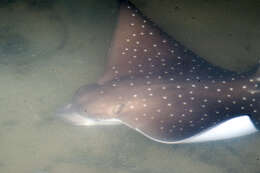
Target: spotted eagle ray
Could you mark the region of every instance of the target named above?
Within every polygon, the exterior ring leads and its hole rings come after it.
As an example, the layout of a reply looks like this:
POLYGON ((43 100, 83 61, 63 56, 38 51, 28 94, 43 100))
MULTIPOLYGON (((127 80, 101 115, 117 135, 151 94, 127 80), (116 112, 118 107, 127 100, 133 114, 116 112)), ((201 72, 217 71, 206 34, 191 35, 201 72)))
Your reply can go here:
POLYGON ((76 93, 70 103, 58 111, 58 114, 76 125, 90 126, 95 125, 107 125, 124 124, 151 139, 163 143, 179 143, 198 142, 224 139, 241 136, 257 132, 260 128, 260 89, 259 85, 260 81, 260 70, 259 65, 249 72, 239 73, 226 70, 211 64, 194 53, 185 47, 166 33, 162 31, 159 27, 141 13, 134 5, 127 1, 122 1, 120 5, 118 19, 108 56, 108 62, 104 75, 94 84, 81 87, 76 93))

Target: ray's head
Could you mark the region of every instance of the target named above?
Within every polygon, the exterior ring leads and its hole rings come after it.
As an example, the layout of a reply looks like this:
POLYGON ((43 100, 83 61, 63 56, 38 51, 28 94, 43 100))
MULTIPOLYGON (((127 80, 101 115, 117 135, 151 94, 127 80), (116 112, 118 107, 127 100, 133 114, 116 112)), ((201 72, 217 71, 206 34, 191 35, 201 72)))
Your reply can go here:
POLYGON ((104 86, 96 84, 88 85, 80 87, 75 94, 71 102, 70 102, 63 107, 57 111, 57 115, 72 123, 76 125, 84 125, 88 126, 93 125, 113 125, 121 122, 116 118, 121 115, 125 106, 123 101, 118 94, 121 91, 110 90, 108 86, 104 86))

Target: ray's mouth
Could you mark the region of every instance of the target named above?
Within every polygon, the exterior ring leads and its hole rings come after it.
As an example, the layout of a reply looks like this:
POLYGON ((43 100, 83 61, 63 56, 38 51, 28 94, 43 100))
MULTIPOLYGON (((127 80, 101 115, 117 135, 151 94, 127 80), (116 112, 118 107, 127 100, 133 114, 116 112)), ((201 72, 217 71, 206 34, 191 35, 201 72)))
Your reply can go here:
POLYGON ((82 115, 77 111, 80 110, 80 107, 74 104, 70 103, 57 110, 56 115, 58 117, 62 119, 66 122, 71 123, 74 125, 81 126, 88 126, 95 125, 97 121, 98 120, 88 118, 82 115))
POLYGON ((70 115, 61 115, 62 118, 66 121, 73 124, 73 125, 80 126, 93 126, 99 124, 101 121, 100 120, 88 118, 77 113, 74 113, 70 115))
MULTIPOLYGON (((72 125, 81 126, 88 126, 107 125, 114 125, 121 124, 121 121, 117 119, 106 119, 90 118, 84 115, 83 115, 78 111, 80 107, 76 105, 74 105, 70 103, 58 110, 56 114, 59 118, 63 119, 66 122, 74 124, 72 125)), ((91 117, 93 117, 92 115, 91 117)))

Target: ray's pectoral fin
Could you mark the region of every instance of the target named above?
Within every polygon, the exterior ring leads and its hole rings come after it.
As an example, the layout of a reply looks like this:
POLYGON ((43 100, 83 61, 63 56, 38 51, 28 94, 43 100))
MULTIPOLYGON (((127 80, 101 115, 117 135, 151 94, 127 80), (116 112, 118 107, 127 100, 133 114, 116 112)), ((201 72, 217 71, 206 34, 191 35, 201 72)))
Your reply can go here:
MULTIPOLYGON (((174 64, 182 63, 184 55, 191 52, 188 51, 176 41, 171 38, 165 33, 158 28, 155 24, 141 14, 141 12, 128 2, 124 0, 121 4, 119 12, 118 19, 110 49, 108 55, 108 63, 106 67, 104 75, 99 81, 99 83, 103 83, 123 76, 132 75, 141 75, 145 73, 157 73, 163 70, 157 67, 159 63, 166 68, 171 66, 174 64)), ((193 63, 190 59, 185 63, 185 66, 190 65, 193 63)), ((188 69, 187 67, 182 69, 188 69)))
MULTIPOLYGON (((191 73, 201 75, 206 75, 218 76, 219 68, 210 64, 206 61, 187 49, 174 39, 164 32, 155 24, 147 18, 133 5, 127 1, 121 2, 118 19, 113 38, 108 55, 108 63, 103 76, 99 81, 100 84, 104 83, 107 81, 125 76, 129 76, 149 74, 149 75, 156 74, 160 75, 164 73, 164 71, 171 71, 171 74, 183 74, 191 73)), ((222 72, 224 72, 222 68, 222 72)))
POLYGON ((190 143, 212 141, 227 139, 247 135, 254 133, 258 131, 250 119, 248 115, 242 115, 224 121, 216 125, 212 125, 201 131, 197 128, 191 128, 188 123, 184 123, 183 126, 179 127, 171 123, 157 121, 153 122, 148 122, 142 118, 138 119, 125 119, 128 117, 124 117, 122 120, 123 123, 133 129, 152 140, 159 142, 168 144, 183 143, 190 143))

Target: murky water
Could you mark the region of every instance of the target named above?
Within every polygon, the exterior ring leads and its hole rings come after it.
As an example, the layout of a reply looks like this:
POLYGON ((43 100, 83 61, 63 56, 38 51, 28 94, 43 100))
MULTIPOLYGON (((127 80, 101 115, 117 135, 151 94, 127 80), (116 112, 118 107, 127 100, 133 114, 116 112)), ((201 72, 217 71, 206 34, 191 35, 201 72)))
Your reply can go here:
MULTIPOLYGON (((87 0, 75 1, 71 0, 63 1, 40 0, 10 1, 0 1, 0 173, 62 173, 79 172, 103 173, 113 172, 128 173, 132 172, 169 173, 188 173, 193 172, 210 173, 260 173, 260 135, 257 134, 237 139, 200 144, 168 145, 153 142, 125 126, 105 127, 73 127, 56 118, 54 114, 55 110, 69 99, 78 87, 92 83, 102 74, 106 60, 106 55, 113 32, 118 5, 116 0, 104 1, 87 0)), ((244 70, 255 64, 260 55, 260 23, 258 19, 260 8, 258 1, 219 1, 215 3, 207 1, 196 1, 196 5, 189 1, 162 1, 134 0, 135 4, 168 32, 189 47, 212 62, 235 70, 244 70)))

